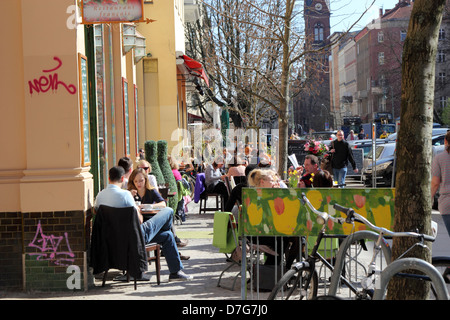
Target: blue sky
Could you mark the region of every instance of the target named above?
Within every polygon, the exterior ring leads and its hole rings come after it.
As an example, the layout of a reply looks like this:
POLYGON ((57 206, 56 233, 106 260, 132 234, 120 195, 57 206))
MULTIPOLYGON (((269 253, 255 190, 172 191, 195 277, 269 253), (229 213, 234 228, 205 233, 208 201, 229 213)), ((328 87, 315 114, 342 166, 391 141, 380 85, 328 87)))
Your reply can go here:
MULTIPOLYGON (((373 0, 330 0, 331 12, 331 33, 336 32, 343 31, 349 28, 361 15, 367 7, 369 7, 373 0)), ((360 29, 367 25, 371 20, 379 16, 379 8, 383 7, 384 10, 393 8, 398 2, 398 0, 375 0, 375 2, 369 10, 361 19, 358 24, 353 27, 352 32, 360 29)))

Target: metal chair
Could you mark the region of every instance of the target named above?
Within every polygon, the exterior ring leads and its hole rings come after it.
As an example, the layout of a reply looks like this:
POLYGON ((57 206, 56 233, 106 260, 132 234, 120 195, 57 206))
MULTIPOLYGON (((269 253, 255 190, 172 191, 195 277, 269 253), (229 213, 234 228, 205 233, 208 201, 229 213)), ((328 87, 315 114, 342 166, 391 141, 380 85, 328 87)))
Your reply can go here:
POLYGON ((225 289, 234 290, 236 282, 241 272, 241 269, 235 276, 231 288, 221 285, 222 278, 225 272, 226 272, 234 266, 241 266, 240 261, 234 256, 231 254, 237 249, 239 249, 239 245, 237 235, 237 226, 235 222, 233 214, 229 212, 216 211, 214 216, 213 235, 213 246, 219 249, 219 251, 227 256, 227 261, 231 262, 222 272, 219 277, 218 281, 217 286, 225 288, 225 289), (228 259, 228 254, 232 255, 232 257, 228 259))

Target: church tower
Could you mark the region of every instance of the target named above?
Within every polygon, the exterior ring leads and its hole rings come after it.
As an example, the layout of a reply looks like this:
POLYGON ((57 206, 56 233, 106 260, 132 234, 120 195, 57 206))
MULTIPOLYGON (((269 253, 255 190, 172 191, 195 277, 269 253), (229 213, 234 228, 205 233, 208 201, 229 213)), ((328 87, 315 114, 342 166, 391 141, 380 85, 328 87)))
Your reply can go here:
POLYGON ((304 12, 305 26, 305 33, 308 38, 308 43, 314 47, 319 47, 323 46, 328 43, 328 38, 330 34, 330 19, 329 0, 305 0, 304 12))
POLYGON ((332 119, 330 114, 329 55, 329 48, 325 47, 329 44, 330 28, 330 0, 304 0, 305 42, 305 50, 314 52, 308 53, 306 57, 304 74, 300 76, 304 77, 304 85, 303 92, 294 101, 294 115, 295 131, 298 132, 301 130, 307 132, 311 130, 318 131, 328 130, 332 119))

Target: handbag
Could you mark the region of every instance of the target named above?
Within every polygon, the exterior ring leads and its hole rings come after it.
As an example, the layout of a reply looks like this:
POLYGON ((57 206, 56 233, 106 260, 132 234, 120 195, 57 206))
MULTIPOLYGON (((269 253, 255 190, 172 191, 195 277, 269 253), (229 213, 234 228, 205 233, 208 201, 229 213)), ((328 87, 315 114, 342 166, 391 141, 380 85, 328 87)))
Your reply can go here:
MULTIPOLYGON (((320 166, 322 170, 325 170, 331 173, 332 173, 332 160, 333 154, 328 154, 328 157, 323 158, 321 162, 320 166)), ((332 142, 332 147, 334 150, 334 142, 332 142)))

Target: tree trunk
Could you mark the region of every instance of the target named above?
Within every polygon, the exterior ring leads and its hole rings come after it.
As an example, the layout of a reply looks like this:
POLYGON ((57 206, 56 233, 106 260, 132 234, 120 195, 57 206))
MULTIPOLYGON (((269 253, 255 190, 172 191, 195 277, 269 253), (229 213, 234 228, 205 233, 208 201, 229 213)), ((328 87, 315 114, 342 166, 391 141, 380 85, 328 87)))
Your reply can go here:
POLYGON ((280 117, 278 121, 279 127, 279 148, 278 159, 279 163, 278 174, 284 181, 287 177, 287 167, 288 145, 288 127, 289 115, 288 111, 290 99, 290 90, 289 83, 291 67, 290 54, 291 46, 290 48, 291 34, 291 20, 295 3, 295 0, 287 0, 284 21, 283 44, 282 49, 283 53, 281 80, 281 87, 280 89, 282 96, 280 103, 279 111, 280 117))
MULTIPOLYGON (((435 74, 435 65, 438 36, 443 10, 446 0, 415 0, 410 20, 409 27, 403 50, 402 75, 401 122, 397 142, 397 164, 394 231, 416 231, 427 234, 431 234, 431 202, 430 193, 431 165, 431 136, 433 116, 433 109, 435 74)), ((408 299, 426 299, 430 285, 423 282, 399 279, 391 282, 389 286, 387 299, 399 300, 408 299)), ((408 238, 395 238, 393 244, 393 259, 397 258, 416 241, 408 238)), ((431 261, 431 255, 428 250, 416 248, 408 255, 431 261)))

